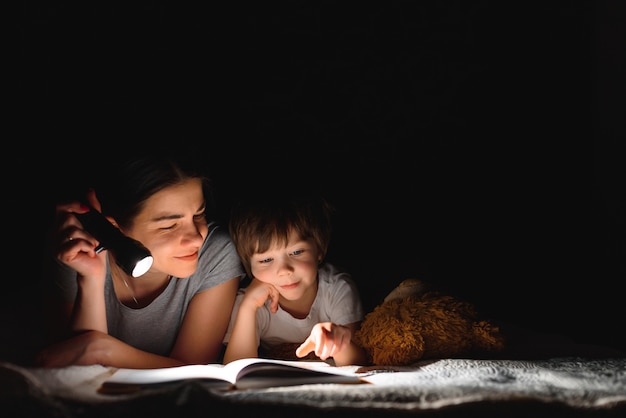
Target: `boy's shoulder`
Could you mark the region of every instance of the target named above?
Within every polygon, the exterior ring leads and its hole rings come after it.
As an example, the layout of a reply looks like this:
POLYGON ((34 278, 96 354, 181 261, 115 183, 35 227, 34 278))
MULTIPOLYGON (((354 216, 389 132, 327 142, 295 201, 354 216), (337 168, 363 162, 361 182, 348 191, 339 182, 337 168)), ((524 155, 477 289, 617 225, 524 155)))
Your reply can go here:
POLYGON ((331 263, 323 262, 325 263, 320 264, 318 270, 318 280, 320 283, 323 282, 327 284, 333 285, 339 282, 347 282, 351 284, 354 282, 350 274, 345 270, 331 263))

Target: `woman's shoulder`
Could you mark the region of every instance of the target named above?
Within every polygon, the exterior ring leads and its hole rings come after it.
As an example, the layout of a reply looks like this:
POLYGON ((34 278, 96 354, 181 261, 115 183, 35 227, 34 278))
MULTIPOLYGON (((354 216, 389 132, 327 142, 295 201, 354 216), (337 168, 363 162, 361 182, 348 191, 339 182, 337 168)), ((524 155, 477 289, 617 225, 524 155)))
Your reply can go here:
POLYGON ((207 225, 209 227, 207 236, 203 244, 203 251, 207 251, 211 249, 215 251, 218 249, 226 249, 229 251, 235 251, 234 243, 232 241, 229 233, 227 227, 222 224, 215 222, 211 222, 207 225))
POLYGON ((211 259, 224 261, 225 258, 236 261, 239 264, 239 259, 233 242, 226 227, 218 223, 209 223, 209 231, 207 236, 200 251, 200 258, 204 259, 208 258, 211 259))
POLYGON ((227 227, 220 223, 216 221, 209 221, 208 224, 208 233, 205 242, 215 241, 226 240, 230 241, 230 236, 227 227))
POLYGON ((219 224, 209 224, 209 232, 199 253, 198 266, 194 275, 206 278, 210 280, 221 282, 237 277, 243 277, 245 272, 229 234, 227 228, 219 224))

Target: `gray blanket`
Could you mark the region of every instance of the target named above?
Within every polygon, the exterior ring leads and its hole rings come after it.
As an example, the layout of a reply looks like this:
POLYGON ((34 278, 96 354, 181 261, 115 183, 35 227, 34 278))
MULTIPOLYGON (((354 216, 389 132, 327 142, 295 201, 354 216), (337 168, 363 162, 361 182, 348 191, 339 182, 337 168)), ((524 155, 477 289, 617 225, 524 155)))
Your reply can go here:
POLYGON ((97 392, 98 387, 116 369, 99 366, 76 366, 54 369, 21 367, 10 363, 0 363, 0 381, 3 411, 14 410, 21 416, 142 416, 189 415, 208 416, 212 409, 219 408, 222 416, 290 416, 294 418, 324 414, 363 416, 391 416, 408 414, 450 416, 458 412, 460 417, 472 410, 486 416, 492 413, 506 411, 508 416, 548 416, 566 412, 570 416, 626 416, 626 358, 592 359, 569 357, 543 360, 488 360, 446 359, 419 363, 409 367, 366 369, 350 366, 344 367, 361 373, 370 384, 357 385, 327 384, 295 386, 233 391, 216 390, 200 381, 180 382, 157 387, 130 394, 106 395, 97 392))

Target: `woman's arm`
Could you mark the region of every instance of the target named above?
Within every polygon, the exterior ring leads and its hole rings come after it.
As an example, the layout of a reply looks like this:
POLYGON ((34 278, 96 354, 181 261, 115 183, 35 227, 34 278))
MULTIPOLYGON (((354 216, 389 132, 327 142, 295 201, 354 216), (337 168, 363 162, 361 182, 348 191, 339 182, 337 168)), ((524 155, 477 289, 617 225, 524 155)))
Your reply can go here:
POLYGON ((185 315, 182 326, 170 356, 187 364, 203 364, 217 362, 222 351, 224 335, 227 329, 239 284, 239 278, 237 277, 199 293, 194 296, 185 315))
POLYGON ((193 299, 184 318, 182 327, 173 350, 169 357, 162 356, 137 349, 103 332, 96 330, 85 331, 42 350, 35 361, 38 366, 49 367, 62 367, 70 365, 81 365, 100 364, 106 366, 132 368, 152 368, 167 367, 186 364, 203 364, 217 361, 222 347, 222 342, 228 323, 239 280, 235 278, 198 294, 193 299))
POLYGON ((184 364, 180 361, 139 350, 105 333, 99 331, 91 330, 82 332, 69 338, 45 348, 40 352, 35 360, 35 365, 41 367, 63 367, 73 365, 87 365, 100 364, 104 366, 109 366, 127 368, 153 368, 174 366, 184 364))
MULTIPOLYGON (((48 235, 44 274, 45 286, 45 317, 52 342, 68 336, 68 334, 88 330, 107 332, 106 313, 104 302, 104 285, 106 273, 106 251, 96 255, 95 248, 98 241, 83 229, 75 214, 90 210, 79 202, 75 201, 56 205, 55 223, 48 235), (76 293, 74 300, 70 302, 63 299, 58 290, 72 285, 68 281, 74 282, 76 293)), ((99 207, 99 202, 91 194, 89 198, 94 206, 99 207)))
POLYGON ((104 278, 84 277, 79 274, 78 283, 78 290, 71 317, 71 330, 75 332, 79 332, 87 330, 96 330, 104 333, 108 332, 104 291, 104 278))

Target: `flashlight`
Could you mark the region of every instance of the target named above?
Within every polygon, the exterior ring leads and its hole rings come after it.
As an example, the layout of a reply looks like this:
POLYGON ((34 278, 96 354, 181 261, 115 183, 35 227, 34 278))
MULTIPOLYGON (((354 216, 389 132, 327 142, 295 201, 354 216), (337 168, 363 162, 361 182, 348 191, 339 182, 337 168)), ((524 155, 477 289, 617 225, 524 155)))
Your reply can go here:
POLYGON ((90 211, 82 214, 76 214, 86 230, 94 236, 101 244, 96 248, 96 254, 106 249, 114 253, 117 264, 128 274, 134 277, 138 277, 146 273, 153 263, 153 258, 149 250, 138 241, 131 238, 125 235, 105 218, 106 217, 90 206, 90 211))

